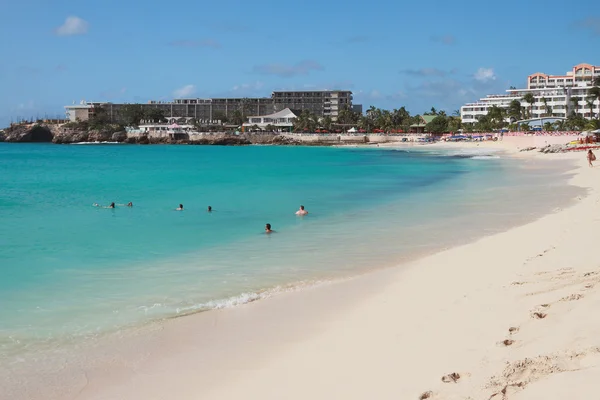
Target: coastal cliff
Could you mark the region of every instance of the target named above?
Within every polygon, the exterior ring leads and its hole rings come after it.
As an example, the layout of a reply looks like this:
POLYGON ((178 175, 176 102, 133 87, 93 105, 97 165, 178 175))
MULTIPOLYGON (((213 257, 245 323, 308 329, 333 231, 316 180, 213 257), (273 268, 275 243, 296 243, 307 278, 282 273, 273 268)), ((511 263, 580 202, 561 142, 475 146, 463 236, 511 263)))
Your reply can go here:
POLYGON ((327 146, 345 144, 381 143, 391 141, 397 141, 401 139, 391 137, 343 134, 323 135, 283 133, 243 133, 239 134, 224 132, 193 132, 178 134, 174 137, 166 133, 126 132, 121 125, 104 125, 94 128, 82 123, 70 123, 65 125, 39 124, 15 124, 0 133, 0 141, 21 143, 32 142, 45 142, 59 144, 66 144, 87 142, 94 143, 159 144, 221 145, 230 146, 255 145, 284 145, 327 146))
POLYGON ((100 129, 89 129, 77 127, 39 124, 15 124, 3 131, 0 135, 0 141, 20 143, 45 142, 59 144, 66 144, 86 142, 114 142, 132 144, 185 144, 208 145, 250 145, 254 144, 277 145, 293 145, 304 144, 302 141, 272 133, 264 134, 244 134, 238 135, 231 133, 213 133, 185 135, 185 137, 175 139, 165 135, 129 134, 117 125, 109 125, 100 129))

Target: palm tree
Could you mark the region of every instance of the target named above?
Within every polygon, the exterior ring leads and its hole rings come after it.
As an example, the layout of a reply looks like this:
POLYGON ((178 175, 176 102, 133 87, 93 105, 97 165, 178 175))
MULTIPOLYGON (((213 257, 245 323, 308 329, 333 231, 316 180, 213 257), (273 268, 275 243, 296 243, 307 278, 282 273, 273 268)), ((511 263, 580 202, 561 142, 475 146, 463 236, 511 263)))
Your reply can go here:
POLYGON ((508 109, 508 116, 510 117, 511 121, 511 122, 515 122, 521 119, 522 119, 523 112, 523 108, 520 101, 515 99, 510 102, 508 109))
MULTIPOLYGON (((600 87, 596 86, 592 88, 591 88, 589 92, 588 93, 591 98, 596 100, 597 101, 598 101, 600 108, 600 87)), ((600 77, 599 78, 596 79, 599 79, 600 77)))
POLYGON ((325 116, 321 121, 322 127, 329 131, 331 130, 332 124, 333 122, 331 117, 329 116, 325 116))
POLYGON ((571 111, 569 114, 572 115, 576 115, 577 113, 578 106, 579 100, 577 97, 571 97, 570 100, 572 106, 571 111))
POLYGON ((586 104, 590 110, 590 119, 593 119, 594 114, 593 113, 593 107, 594 107, 593 103, 594 97, 590 96, 586 98, 586 104))
POLYGON ((554 122, 554 129, 557 131, 565 131, 566 129, 566 124, 565 120, 558 120, 554 122))
POLYGON ((551 108, 548 104, 548 99, 544 97, 540 100, 543 102, 545 110, 545 116, 551 116, 551 108))
POLYGON ((523 96, 523 100, 529 104, 529 118, 533 118, 532 117, 533 104, 535 103, 535 98, 533 94, 532 93, 528 93, 523 96))

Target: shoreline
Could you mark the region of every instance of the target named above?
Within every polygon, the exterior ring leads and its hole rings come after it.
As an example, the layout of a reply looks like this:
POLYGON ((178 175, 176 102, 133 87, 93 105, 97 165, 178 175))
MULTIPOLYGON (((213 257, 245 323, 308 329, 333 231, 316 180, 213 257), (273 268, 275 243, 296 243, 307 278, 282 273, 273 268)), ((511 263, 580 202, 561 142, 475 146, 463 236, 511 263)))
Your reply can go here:
MULTIPOLYGON (((443 251, 400 266, 378 270, 339 282, 330 283, 276 296, 277 300, 270 300, 178 318, 141 331, 139 338, 123 340, 116 335, 113 342, 99 345, 94 364, 80 375, 71 377, 74 387, 81 387, 78 394, 63 392, 55 398, 95 399, 100 398, 163 398, 168 395, 174 398, 212 398, 208 392, 214 390, 214 398, 239 398, 243 393, 253 392, 270 395, 274 398, 330 398, 343 391, 348 398, 363 398, 368 395, 379 398, 416 397, 404 391, 388 392, 394 379, 383 382, 372 374, 380 373, 385 377, 388 371, 381 371, 379 363, 374 362, 371 375, 364 364, 376 356, 363 352, 373 346, 383 362, 391 363, 398 367, 406 367, 386 359, 385 353, 410 350, 411 345, 393 347, 395 340, 386 336, 389 329, 400 335, 404 333, 386 303, 394 302, 400 315, 404 312, 419 326, 444 322, 446 317, 435 312, 439 303, 429 303, 427 298, 417 302, 402 291, 419 296, 421 287, 428 292, 441 282, 427 280, 426 272, 444 276, 443 282, 452 282, 456 275, 440 267, 440 262, 482 246, 515 233, 579 207, 575 205, 559 213, 551 213, 526 225, 443 251), (417 303, 423 306, 432 306, 433 321, 422 320, 406 307, 417 303), (358 382, 349 382, 359 370, 360 376, 375 379, 357 389, 358 382), (376 321, 382 329, 377 332, 365 325, 364 319, 376 321), (352 370, 352 360, 346 359, 347 353, 359 352, 361 357, 355 357, 356 371, 352 370), (111 348, 111 360, 106 360, 106 348, 111 348), (312 383, 303 386, 297 381, 308 381, 312 383), (204 342, 196 344, 196 335, 204 342), (314 371, 321 370, 322 380, 314 371), (381 335, 388 339, 378 343, 381 335)), ((469 283, 480 283, 486 276, 460 264, 459 270, 465 269, 480 279, 469 283)), ((505 278, 509 271, 485 270, 505 278)), ((415 366, 407 362, 407 375, 394 371, 400 376, 413 376, 408 371, 415 366)), ((438 289, 441 295, 452 295, 443 287, 438 289)), ((550 157, 573 159, 572 155, 558 155, 550 157)), ((417 337, 422 344, 437 345, 417 337)), ((445 327, 437 325, 437 333, 445 327)))

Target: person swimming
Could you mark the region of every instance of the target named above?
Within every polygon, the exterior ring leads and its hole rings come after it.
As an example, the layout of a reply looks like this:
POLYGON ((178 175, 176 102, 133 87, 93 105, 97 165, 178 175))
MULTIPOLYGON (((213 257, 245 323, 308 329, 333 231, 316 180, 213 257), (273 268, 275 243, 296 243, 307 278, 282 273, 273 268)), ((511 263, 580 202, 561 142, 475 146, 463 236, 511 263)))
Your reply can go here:
POLYGON ((307 212, 302 204, 300 207, 300 209, 294 214, 301 216, 306 215, 308 214, 308 210, 307 212))
POLYGON ((270 223, 266 223, 265 228, 265 233, 268 234, 272 233, 274 232, 271 227, 271 224, 270 223))
POLYGON ((208 205, 207 212, 212 212, 212 208, 213 207, 209 206, 208 205))
POLYGON ((130 201, 127 205, 127 207, 133 207, 132 201, 131 203, 130 201))
POLYGON ((179 208, 175 209, 176 211, 180 211, 184 210, 183 204, 181 204, 180 203, 179 208))
POLYGON ((102 206, 97 203, 93 203, 93 206, 102 208, 113 209, 115 208, 115 203, 113 202, 108 206, 102 206))

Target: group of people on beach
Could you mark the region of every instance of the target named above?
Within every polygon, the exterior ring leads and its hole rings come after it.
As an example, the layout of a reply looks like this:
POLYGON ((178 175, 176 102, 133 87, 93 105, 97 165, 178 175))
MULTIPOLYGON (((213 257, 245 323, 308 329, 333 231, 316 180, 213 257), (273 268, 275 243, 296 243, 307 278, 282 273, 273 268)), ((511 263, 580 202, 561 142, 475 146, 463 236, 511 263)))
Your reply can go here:
MULTIPOLYGON (((103 208, 110 209, 114 209, 117 205, 121 206, 134 207, 132 202, 125 204, 115 204, 115 202, 111 202, 109 206, 102 206, 97 203, 93 203, 93 206, 103 208)), ((295 214, 299 216, 304 216, 308 214, 308 211, 306 211, 304 206, 301 204, 299 209, 295 214)), ((271 223, 266 223, 265 228, 265 233, 268 234, 275 232, 272 228, 271 223)), ((183 204, 179 204, 179 207, 174 210, 176 211, 183 211, 184 207, 183 204)), ((212 207, 209 205, 207 208, 207 212, 213 212, 212 207)))

